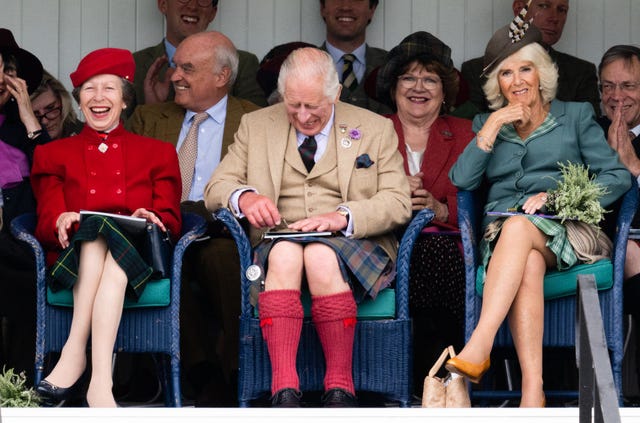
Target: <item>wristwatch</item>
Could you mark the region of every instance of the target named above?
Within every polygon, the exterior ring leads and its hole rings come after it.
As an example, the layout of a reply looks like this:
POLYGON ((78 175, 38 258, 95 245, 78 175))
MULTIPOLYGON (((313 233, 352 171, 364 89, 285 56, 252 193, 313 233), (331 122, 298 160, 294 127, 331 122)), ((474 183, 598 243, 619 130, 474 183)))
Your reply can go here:
POLYGON ((345 209, 339 209, 335 211, 340 215, 343 216, 349 221, 349 211, 348 211, 345 209))
POLYGON ((43 131, 42 129, 38 129, 34 131, 32 131, 27 133, 27 137, 29 140, 33 140, 39 136, 43 131))

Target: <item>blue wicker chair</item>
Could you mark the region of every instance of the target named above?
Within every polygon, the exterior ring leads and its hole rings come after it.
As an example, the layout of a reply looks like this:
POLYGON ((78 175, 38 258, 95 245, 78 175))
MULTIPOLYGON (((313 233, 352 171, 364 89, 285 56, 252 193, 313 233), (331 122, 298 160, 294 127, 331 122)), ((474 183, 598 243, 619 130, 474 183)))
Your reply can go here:
MULTIPOLYGON (((629 229, 638 204, 638 189, 636 183, 623 197, 617 216, 614 240, 614 250, 612 260, 602 260, 592 265, 579 265, 564 272, 552 271, 545 274, 545 293, 544 328, 543 347, 575 347, 575 336, 576 300, 575 295, 562 296, 558 298, 548 298, 550 278, 563 279, 563 282, 570 283, 574 294, 577 281, 577 275, 594 273, 605 282, 613 283, 611 288, 599 291, 599 297, 604 323, 608 347, 611 353, 612 370, 619 397, 622 392, 622 367, 624 335, 622 290, 624 262, 629 229)), ((458 216, 464 250, 466 278, 466 292, 465 339, 468 340, 477 324, 483 298, 476 293, 476 275, 478 266, 477 245, 481 235, 482 212, 485 199, 477 191, 459 191, 458 196, 458 216)), ((520 390, 473 389, 472 396, 477 398, 502 399, 520 396, 520 390)), ((513 345, 507 324, 503 324, 496 337, 494 347, 509 347, 513 345)), ((546 391, 546 397, 578 397, 577 386, 575 391, 546 391)))
MULTIPOLYGON (((370 317, 365 321, 360 316, 365 303, 359 305, 353 356, 353 374, 356 391, 382 394, 387 400, 396 401, 403 407, 410 406, 411 390, 412 342, 408 303, 409 265, 413 245, 421 230, 433 219, 433 211, 425 209, 414 218, 403 236, 398 254, 395 290, 395 317, 375 320, 370 317)), ((250 302, 250 283, 244 271, 252 262, 251 245, 243 229, 228 209, 219 209, 214 214, 230 231, 238 246, 241 263, 242 300, 240 321, 239 402, 241 407, 249 407, 249 401, 270 395, 271 369, 267 348, 262 336, 259 321, 250 302)), ((325 366, 323 352, 312 322, 305 318, 297 358, 297 367, 302 391, 322 391, 325 366)))
MULTIPOLYGON (((182 236, 174 249, 172 272, 170 283, 170 303, 166 306, 149 306, 145 307, 125 306, 113 352, 129 352, 136 353, 149 352, 162 354, 162 378, 166 406, 181 407, 180 370, 180 341, 179 320, 180 286, 182 258, 188 245, 206 232, 206 224, 202 217, 192 214, 183 214, 182 236)), ((45 255, 41 245, 33 235, 36 224, 36 214, 27 214, 16 217, 11 223, 11 232, 17 238, 29 244, 33 250, 36 259, 37 273, 37 329, 36 338, 35 385, 43 378, 45 356, 50 352, 60 351, 67 339, 72 317, 72 308, 50 305, 47 300, 45 255)))

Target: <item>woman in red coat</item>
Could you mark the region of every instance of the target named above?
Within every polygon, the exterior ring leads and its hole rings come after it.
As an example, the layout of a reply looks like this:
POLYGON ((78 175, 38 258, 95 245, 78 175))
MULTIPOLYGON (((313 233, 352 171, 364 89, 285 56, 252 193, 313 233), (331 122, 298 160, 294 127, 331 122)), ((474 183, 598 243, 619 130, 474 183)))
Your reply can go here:
POLYGON ((424 208, 431 208, 436 216, 427 230, 433 233, 417 238, 412 254, 410 278, 410 310, 414 325, 414 371, 415 391, 420 393, 424 376, 443 348, 450 344, 463 346, 464 288, 464 262, 458 247, 458 238, 449 234, 457 231, 457 190, 449 180, 448 171, 474 135, 471 129, 471 121, 446 115, 455 100, 458 90, 458 77, 450 56, 451 49, 430 33, 419 31, 408 36, 389 52, 386 63, 378 74, 377 86, 379 96, 397 111, 391 116, 399 141, 398 148, 404 159, 404 166, 411 188, 414 213, 424 208))
POLYGON ((74 310, 70 332, 55 369, 37 386, 37 392, 49 402, 58 402, 76 395, 87 365, 86 350, 88 339, 91 334, 91 377, 86 397, 89 406, 105 407, 116 406, 112 391, 112 354, 125 296, 138 298, 153 271, 136 250, 136 240, 121 229, 113 219, 101 216, 92 216, 80 221, 80 210, 101 211, 144 218, 176 237, 180 232, 180 210, 181 177, 175 148, 170 144, 132 134, 124 130, 119 117, 132 99, 132 82, 135 66, 132 55, 128 50, 107 48, 94 51, 85 57, 71 76, 74 87, 73 93, 86 119, 86 125, 79 135, 59 140, 36 149, 32 171, 32 183, 37 201, 38 221, 35 234, 47 251, 47 264, 52 265, 50 283, 52 289, 73 288, 74 310))

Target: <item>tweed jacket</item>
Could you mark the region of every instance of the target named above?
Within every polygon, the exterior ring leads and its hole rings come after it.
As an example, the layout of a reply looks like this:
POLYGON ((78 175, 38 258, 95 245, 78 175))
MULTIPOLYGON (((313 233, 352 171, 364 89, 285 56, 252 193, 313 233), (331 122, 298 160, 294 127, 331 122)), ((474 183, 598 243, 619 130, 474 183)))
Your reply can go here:
MULTIPOLYGON (((362 81, 359 81, 358 85, 352 93, 345 89, 342 90, 340 100, 357 106, 365 108, 379 114, 389 114, 393 112, 388 106, 367 95, 366 89, 369 78, 374 70, 383 65, 386 61, 387 51, 379 48, 371 47, 367 44, 365 53, 366 69, 362 81)), ((319 47, 326 52, 326 42, 319 47)), ((372 82, 375 92, 375 78, 372 82)))
MULTIPOLYGON (((535 134, 524 142, 505 139, 502 135, 503 127, 499 133, 492 153, 487 153, 477 147, 475 138, 465 149, 449 173, 451 180, 459 189, 472 190, 478 188, 486 176, 489 188, 485 211, 498 211, 505 212, 509 208, 522 205, 528 197, 555 187, 562 178, 558 163, 581 163, 588 166, 591 173, 596 175, 595 181, 607 188, 608 192, 601 199, 602 206, 606 208, 627 191, 631 185, 631 175, 618 159, 616 152, 609 147, 603 131, 594 118, 593 110, 588 103, 576 103, 554 100, 551 104, 550 114, 556 121, 556 125, 546 132, 535 134)), ((488 119, 489 113, 475 116, 473 123, 473 130, 476 134, 488 119)), ((485 217, 485 225, 492 219, 485 217)))
MULTIPOLYGON (((446 223, 458 227, 457 210, 457 190, 450 181, 448 174, 450 169, 474 135, 471 129, 471 120, 463 119, 444 115, 437 118, 431 126, 428 143, 425 151, 421 168, 423 188, 430 192, 437 200, 447 205, 449 215, 446 223)), ((405 172, 409 176, 409 169, 407 159, 407 152, 402 125, 397 115, 389 116, 393 122, 398 138, 398 148, 403 157, 405 172)))
MULTIPOLYGON (((410 189, 403 169, 402 158, 397 149, 397 138, 391 121, 366 110, 337 101, 334 111, 334 124, 329 137, 326 152, 306 177, 301 202, 313 201, 314 208, 304 208, 306 216, 292 216, 290 210, 280 208, 279 201, 280 193, 290 188, 287 180, 282 180, 283 170, 286 164, 305 176, 307 172, 296 148, 290 148, 296 141, 296 130, 289 122, 285 106, 281 103, 243 116, 233 145, 214 173, 205 190, 205 203, 209 210, 230 206, 230 197, 237 189, 252 188, 273 200, 286 220, 292 222, 304 217, 335 211, 341 204, 351 211, 354 238, 369 238, 380 245, 394 261, 397 253, 397 241, 391 230, 407 222, 411 216, 410 189), (335 192, 316 182, 331 173, 336 174, 340 192, 335 192), (352 129, 358 129, 361 137, 351 139, 351 146, 345 147, 343 141, 349 139, 348 132, 352 129), (366 153, 371 161, 364 160, 366 153)), ((260 239, 260 232, 252 228, 251 235, 254 243, 260 239)))
MULTIPOLYGON (((563 101, 588 102, 592 105, 596 116, 600 115, 600 100, 596 68, 594 64, 571 55, 549 48, 548 52, 552 59, 557 64, 559 74, 556 98, 563 101)), ((479 57, 463 62, 461 69, 462 77, 466 80, 469 86, 469 101, 474 104, 481 114, 490 111, 482 88, 487 78, 480 78, 483 68, 483 58, 479 57)), ((462 116, 471 118, 473 116, 462 116)))
MULTIPOLYGON (((163 103, 143 105, 137 107, 134 113, 128 120, 126 125, 128 129, 137 134, 166 141, 177 147, 179 136, 186 110, 172 101, 163 103)), ((250 101, 228 96, 221 157, 226 154, 228 147, 233 143, 233 136, 238 128, 242 115, 260 108, 250 101)))
POLYGON ((48 258, 52 263, 61 249, 56 234, 56 221, 60 214, 67 211, 94 210, 129 215, 139 208, 143 207, 155 213, 176 239, 179 235, 181 219, 179 207, 181 188, 180 172, 175 148, 161 141, 129 133, 121 125, 112 131, 105 143, 108 147, 105 151, 98 148, 103 141, 94 130, 85 125, 80 134, 36 147, 31 180, 37 203, 38 220, 35 234, 48 252, 48 258))
MULTIPOLYGON (((266 106, 267 104, 263 91, 258 84, 256 80, 256 76, 259 64, 257 57, 252 53, 238 49, 239 60, 238 71, 238 75, 230 93, 230 95, 248 100, 260 106, 266 106)), ((147 72, 153 62, 159 57, 165 54, 164 40, 158 44, 133 53, 136 66, 134 77, 134 86, 136 94, 136 100, 137 104, 145 104, 144 85, 144 80, 147 72)), ((175 94, 172 86, 171 86, 168 100, 173 100, 175 94)), ((160 72, 163 76, 168 66, 166 64, 160 72)))

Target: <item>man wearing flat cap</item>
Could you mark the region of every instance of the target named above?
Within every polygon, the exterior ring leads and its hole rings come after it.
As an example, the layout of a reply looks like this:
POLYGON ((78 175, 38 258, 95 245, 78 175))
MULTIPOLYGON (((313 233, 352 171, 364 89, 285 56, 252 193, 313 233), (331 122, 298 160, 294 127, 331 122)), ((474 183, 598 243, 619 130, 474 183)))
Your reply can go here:
POLYGON ((174 57, 176 68, 171 77, 176 92, 175 101, 139 106, 127 123, 133 132, 170 142, 177 147, 183 181, 182 211, 198 213, 209 222, 209 239, 198 242, 187 251, 183 273, 181 309, 182 355, 186 377, 195 390, 197 405, 235 405, 235 375, 238 365, 240 298, 240 265, 235 243, 221 234, 221 229, 212 219, 203 202, 204 187, 229 147, 243 115, 260 107, 248 101, 229 95, 238 71, 238 54, 231 41, 220 32, 211 31, 198 33, 185 38, 176 50, 174 57), (219 336, 211 342, 206 323, 212 312, 220 328, 219 336), (189 140, 193 140, 193 156, 189 159, 189 140), (196 302, 196 291, 202 292, 196 302), (193 291, 192 283, 200 287, 193 291), (217 351, 213 356, 208 351, 217 351))
MULTIPOLYGON (((597 85, 596 69, 594 64, 571 55, 557 51, 553 47, 560 39, 567 18, 569 7, 569 0, 531 0, 525 20, 533 19, 533 23, 540 31, 542 35, 542 44, 558 67, 559 73, 557 99, 567 101, 589 102, 593 106, 596 116, 600 115, 600 100, 597 85)), ((482 87, 487 79, 482 75, 484 66, 482 56, 463 62, 461 69, 462 75, 470 87, 470 98, 468 103, 462 108, 464 115, 457 113, 462 117, 470 118, 477 113, 490 111, 482 87)), ((515 17, 526 6, 527 2, 522 0, 513 0, 512 7, 515 17)))

